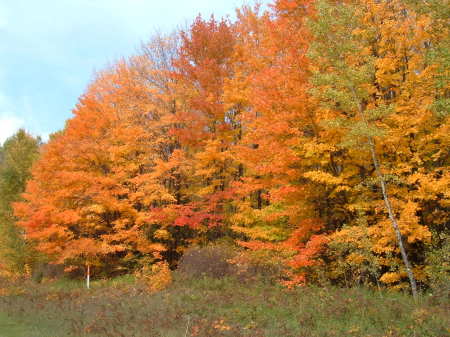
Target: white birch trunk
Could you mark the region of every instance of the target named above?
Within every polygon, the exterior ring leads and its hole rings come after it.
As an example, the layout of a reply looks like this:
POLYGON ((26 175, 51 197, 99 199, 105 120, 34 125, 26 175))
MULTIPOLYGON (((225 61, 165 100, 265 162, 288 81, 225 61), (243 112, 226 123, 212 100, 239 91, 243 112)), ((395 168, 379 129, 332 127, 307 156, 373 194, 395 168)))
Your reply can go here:
MULTIPOLYGON (((368 135, 368 143, 373 163, 377 177, 379 181, 385 206, 390 220, 395 233, 401 254, 402 258, 409 280, 413 297, 416 302, 418 297, 417 290, 417 286, 413 271, 406 252, 403 242, 400 229, 396 218, 393 211, 392 205, 389 198, 387 190, 386 183, 381 171, 379 161, 376 152, 376 148, 374 138, 368 135)), ((354 88, 351 88, 355 102, 358 102, 358 108, 360 116, 365 125, 369 128, 369 123, 365 117, 363 108, 354 88)))
POLYGON ((87 264, 86 282, 87 289, 90 289, 90 266, 91 265, 87 264))

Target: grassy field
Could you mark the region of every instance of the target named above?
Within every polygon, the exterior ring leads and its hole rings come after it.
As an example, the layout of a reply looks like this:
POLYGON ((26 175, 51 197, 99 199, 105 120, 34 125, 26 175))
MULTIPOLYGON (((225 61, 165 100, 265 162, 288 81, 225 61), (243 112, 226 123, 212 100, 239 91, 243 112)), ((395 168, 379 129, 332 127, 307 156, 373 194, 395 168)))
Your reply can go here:
POLYGON ((294 290, 287 290, 277 285, 262 282, 244 283, 232 278, 217 279, 205 278, 186 280, 176 280, 167 290, 154 294, 148 294, 143 285, 134 282, 132 278, 123 278, 118 280, 94 282, 91 290, 84 289, 81 282, 63 281, 40 285, 24 284, 11 290, 11 294, 0 297, 0 337, 59 337, 66 336, 154 337, 220 336, 239 337, 314 337, 349 336, 380 337, 407 336, 416 337, 435 336, 440 337, 449 336, 450 316, 448 299, 423 295, 418 304, 414 304, 411 298, 404 294, 392 292, 379 292, 363 288, 342 289, 305 287, 294 290))
POLYGON ((27 329, 25 324, 24 323, 19 321, 15 321, 5 313, 4 312, 0 312, 0 337, 25 337, 30 336, 31 330, 27 329))

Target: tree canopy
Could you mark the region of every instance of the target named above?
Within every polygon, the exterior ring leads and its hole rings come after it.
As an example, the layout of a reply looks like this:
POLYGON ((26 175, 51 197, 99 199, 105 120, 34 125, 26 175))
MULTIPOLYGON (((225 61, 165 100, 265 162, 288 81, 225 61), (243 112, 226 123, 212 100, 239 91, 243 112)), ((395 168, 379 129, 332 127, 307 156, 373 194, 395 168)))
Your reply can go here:
MULTIPOLYGON (((134 56, 122 60, 98 74, 80 99, 66 128, 44 145, 22 199, 14 205, 17 220, 37 249, 70 269, 91 265, 106 274, 129 272, 144 264, 166 261, 173 269, 187 246, 225 240, 250 250, 265 250, 284 257, 287 285, 304 284, 324 277, 336 284, 358 283, 383 284, 397 289, 429 283, 429 252, 443 247, 448 239, 450 198, 449 151, 449 47, 448 12, 440 1, 298 0, 278 0, 266 11, 246 6, 237 11, 237 21, 197 18, 188 28, 169 36, 156 36, 134 56)), ((8 204, 16 200, 28 176, 24 174, 13 190, 14 197, 3 199, 8 204)), ((2 162, 6 161, 6 142, 2 162)))

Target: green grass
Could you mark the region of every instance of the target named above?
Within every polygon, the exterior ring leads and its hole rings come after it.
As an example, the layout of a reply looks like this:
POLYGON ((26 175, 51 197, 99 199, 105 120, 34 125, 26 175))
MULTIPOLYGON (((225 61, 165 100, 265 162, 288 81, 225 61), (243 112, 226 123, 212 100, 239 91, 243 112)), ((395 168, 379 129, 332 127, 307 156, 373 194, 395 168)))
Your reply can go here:
MULTIPOLYGON (((43 287, 50 291, 65 291, 78 289, 82 289, 86 288, 86 280, 73 280, 65 278, 61 278, 61 279, 47 283, 44 282, 43 287)), ((97 289, 111 287, 115 287, 125 285, 133 285, 136 281, 134 275, 124 275, 111 279, 105 279, 95 280, 91 281, 90 286, 91 289, 97 289)))
POLYGON ((448 299, 425 296, 415 305, 409 295, 393 292, 378 292, 365 288, 354 288, 350 289, 309 287, 287 290, 277 285, 257 281, 245 284, 233 278, 217 279, 205 278, 176 280, 167 290, 151 295, 130 276, 118 279, 94 282, 91 290, 84 289, 84 283, 64 280, 49 284, 36 285, 26 284, 9 296, 0 297, 0 312, 8 312, 9 318, 4 313, 0 318, 7 329, 11 329, 5 337, 60 337, 64 336, 91 337, 183 337, 187 336, 208 337, 320 337, 343 336, 380 337, 424 337, 431 336, 442 337, 449 336, 450 316, 448 299), (24 327, 32 328, 32 335, 24 327))
POLYGON ((0 311, 0 337, 28 337, 32 336, 32 331, 23 321, 14 320, 5 313, 0 311))

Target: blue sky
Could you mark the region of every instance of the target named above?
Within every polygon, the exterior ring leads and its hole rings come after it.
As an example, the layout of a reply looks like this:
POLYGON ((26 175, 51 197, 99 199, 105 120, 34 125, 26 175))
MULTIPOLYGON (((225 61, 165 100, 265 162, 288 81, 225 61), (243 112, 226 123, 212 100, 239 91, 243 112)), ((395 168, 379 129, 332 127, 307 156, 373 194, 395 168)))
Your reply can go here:
MULTIPOLYGON (((33 134, 42 136, 45 140, 49 134, 63 128, 66 119, 70 118, 72 109, 85 89, 95 70, 103 67, 121 57, 133 54, 142 41, 146 41, 155 30, 170 31, 189 22, 199 13, 208 18, 213 12, 217 18, 229 14, 233 17, 235 8, 243 4, 245 0, 71 0, 0 0, 0 144, 18 129, 22 127, 33 134)), ((254 1, 247 0, 246 4, 254 1)))

